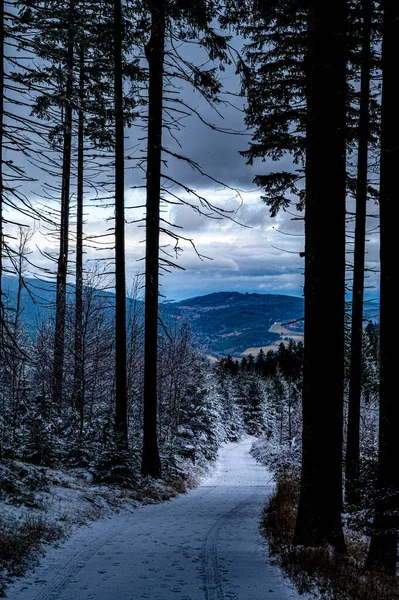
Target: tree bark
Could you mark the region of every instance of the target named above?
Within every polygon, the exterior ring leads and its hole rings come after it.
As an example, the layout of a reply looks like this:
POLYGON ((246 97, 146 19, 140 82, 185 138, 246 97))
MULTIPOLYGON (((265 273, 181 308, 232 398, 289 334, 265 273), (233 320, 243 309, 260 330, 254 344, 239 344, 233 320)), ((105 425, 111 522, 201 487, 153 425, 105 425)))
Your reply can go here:
POLYGON ((74 0, 70 0, 69 11, 68 41, 66 66, 67 70, 67 77, 65 94, 66 102, 64 117, 63 155, 62 173, 61 206, 60 241, 57 269, 56 292, 56 313, 53 366, 53 404, 60 411, 62 401, 64 366, 65 334, 66 295, 69 237, 69 216, 70 194, 71 164, 72 130, 72 104, 74 52, 74 13, 75 5, 74 0))
POLYGON ((145 309, 144 419, 144 430, 142 464, 142 474, 159 478, 161 469, 157 437, 157 352, 158 346, 159 238, 161 178, 163 80, 164 47, 165 43, 165 10, 163 1, 152 2, 151 11, 152 17, 151 36, 146 48, 146 57, 149 64, 149 89, 148 136, 146 186, 147 190, 146 237, 145 309))
POLYGON ((126 292, 125 269, 125 217, 124 194, 124 128, 123 95, 122 49, 123 27, 121 0, 114 0, 114 99, 115 121, 115 257, 116 327, 115 337, 116 353, 116 430, 120 444, 126 447, 128 442, 127 419, 127 377, 126 360, 127 356, 126 343, 126 292))
POLYGON ((320 547, 330 545, 343 553, 345 546, 341 521, 342 497, 342 445, 344 354, 345 245, 345 180, 346 66, 346 34, 347 6, 345 0, 326 4, 320 0, 310 1, 308 53, 306 59, 307 84, 306 179, 305 223, 305 326, 303 407, 303 448, 300 498, 294 540, 295 545, 320 547))
POLYGON ((397 184, 397 176, 399 165, 399 115, 398 111, 399 95, 397 80, 399 69, 399 3, 384 0, 383 4, 382 85, 380 183, 380 262, 381 266, 380 289, 380 404, 379 427, 379 456, 377 484, 376 510, 367 563, 368 568, 382 571, 394 577, 396 571, 398 534, 399 490, 399 475, 397 464, 399 453, 398 433, 399 405, 396 392, 397 384, 397 356, 394 350, 399 334, 399 325, 397 317, 397 295, 396 291, 398 258, 397 235, 397 225, 399 217, 399 202, 397 184))
POLYGON ((359 501, 360 438, 360 416, 361 394, 362 359, 363 317, 364 282, 365 252, 366 217, 368 173, 368 145, 370 128, 369 111, 370 88, 371 52, 371 27, 372 5, 371 0, 363 0, 362 6, 363 12, 362 53, 359 126, 358 135, 358 151, 357 174, 355 232, 352 308, 349 393, 348 406, 348 423, 345 476, 346 480, 346 501, 356 505, 359 501))
POLYGON ((79 59, 79 100, 80 104, 78 114, 78 139, 77 192, 77 214, 76 237, 76 269, 75 292, 75 338, 74 357, 75 361, 74 368, 74 382, 73 397, 74 407, 79 416, 80 422, 80 432, 83 433, 84 409, 83 384, 84 373, 83 370, 83 208, 84 186, 84 113, 83 109, 84 95, 84 73, 85 63, 83 46, 81 45, 79 59))
POLYGON ((3 326, 4 320, 3 287, 3 230, 3 196, 4 192, 3 171, 3 154, 4 132, 4 94, 5 90, 4 86, 5 82, 5 75, 4 60, 5 62, 4 49, 5 42, 4 29, 5 22, 4 15, 4 0, 0 0, 0 49, 1 53, 0 74, 0 350, 3 351, 4 341, 4 330, 3 326))

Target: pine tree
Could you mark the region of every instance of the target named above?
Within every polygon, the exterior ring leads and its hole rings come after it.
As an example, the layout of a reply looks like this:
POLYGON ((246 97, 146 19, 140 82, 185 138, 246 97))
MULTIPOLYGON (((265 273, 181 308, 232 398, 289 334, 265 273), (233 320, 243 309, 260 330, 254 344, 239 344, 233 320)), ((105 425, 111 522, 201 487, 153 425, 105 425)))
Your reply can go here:
POLYGON ((79 53, 79 99, 78 122, 77 193, 76 238, 76 249, 75 298, 75 330, 74 353, 74 374, 73 403, 75 408, 79 415, 80 421, 80 431, 83 432, 84 418, 84 388, 83 384, 84 376, 83 349, 83 212, 84 190, 84 119, 85 79, 85 56, 83 43, 81 43, 79 53))
POLYGON ((127 445, 127 399, 126 342, 126 292, 125 269, 125 219, 124 196, 124 129, 123 96, 122 51, 122 43, 123 29, 121 0, 114 0, 114 96, 115 118, 115 250, 116 332, 115 344, 116 350, 116 429, 122 445, 127 445))
POLYGON ((305 320, 303 406, 303 437, 301 487, 294 543, 309 546, 321 546, 330 545, 340 551, 346 550, 341 521, 342 497, 342 450, 344 355, 345 244, 345 198, 346 176, 345 152, 346 136, 346 49, 347 3, 343 0, 327 5, 317 0, 309 2, 308 34, 306 62, 307 96, 305 226, 305 320))
POLYGON ((23 87, 15 78, 16 72, 22 73, 26 71, 24 61, 14 55, 13 49, 21 44, 18 26, 18 16, 17 3, 13 0, 8 2, 0 1, 0 165, 0 354, 17 350, 16 341, 12 339, 9 315, 5 305, 6 300, 3 279, 4 273, 13 269, 13 257, 15 253, 10 242, 10 237, 5 226, 8 224, 27 227, 25 219, 9 221, 4 217, 7 210, 30 219, 41 215, 22 191, 22 185, 32 180, 26 173, 22 165, 33 156, 37 149, 33 147, 31 134, 42 135, 45 127, 27 117, 25 108, 28 104, 23 96, 23 87))
POLYGON ((159 477, 161 469, 157 438, 157 357, 159 272, 160 197, 161 193, 161 159, 163 120, 162 116, 163 104, 163 80, 166 20, 164 1, 159 2, 152 2, 150 6, 151 12, 151 36, 146 48, 146 56, 149 66, 149 86, 147 164, 146 242, 145 299, 144 412, 144 430, 142 464, 142 474, 159 477))
POLYGON ((351 503, 358 503, 358 487, 360 452, 360 414, 362 367, 363 310, 364 290, 366 215, 366 211, 368 191, 368 154, 370 131, 370 110, 371 44, 372 13, 373 5, 372 0, 362 0, 362 40, 361 63, 360 102, 359 112, 357 178, 355 238, 352 301, 350 365, 348 409, 348 426, 345 475, 346 483, 346 500, 351 503))
POLYGON ((48 152, 42 151, 40 164, 44 165, 45 173, 53 175, 53 168, 56 162, 51 155, 54 150, 59 150, 61 155, 60 175, 61 181, 60 190, 50 184, 50 188, 59 196, 60 209, 57 216, 59 233, 56 280, 55 325, 53 351, 52 397, 54 406, 60 411, 62 402, 64 377, 65 328, 69 241, 72 153, 74 74, 74 31, 77 21, 77 6, 75 0, 70 0, 66 6, 61 6, 52 0, 42 0, 36 3, 29 0, 22 0, 19 4, 20 11, 19 18, 20 35, 29 39, 28 47, 42 62, 41 69, 29 69, 27 73, 17 74, 17 79, 35 94, 31 113, 43 119, 51 121, 51 125, 46 131, 49 145, 48 152))
POLYGON ((74 0, 70 0, 69 5, 67 29, 66 71, 65 104, 63 124, 63 145, 61 205, 60 241, 57 268, 56 299, 56 311, 54 341, 53 382, 53 402, 59 411, 62 401, 65 342, 65 328, 67 281, 69 238, 71 163, 72 143, 72 103, 74 56, 74 17, 75 5, 74 0))
POLYGON ((391 350, 398 337, 395 294, 396 290, 394 274, 397 268, 397 259, 396 226, 399 216, 399 208, 396 178, 399 161, 399 116, 397 108, 399 99, 397 80, 399 65, 399 4, 385 0, 382 4, 383 12, 382 79, 381 130, 380 188, 380 262, 381 266, 380 291, 380 404, 379 427, 379 451, 375 516, 367 563, 368 568, 382 571, 392 576, 396 575, 399 513, 399 471, 396 466, 399 453, 397 429, 399 418, 399 405, 394 391, 397 385, 396 371, 397 367, 395 353, 391 350))
POLYGON ((291 205, 293 195, 299 208, 305 207, 305 326, 303 416, 304 421, 301 495, 294 543, 310 546, 332 545, 340 550, 345 550, 340 514, 342 501, 342 443, 344 351, 345 203, 346 176, 345 163, 345 145, 353 135, 346 126, 347 89, 346 74, 346 47, 347 3, 343 0, 333 5, 295 0, 277 1, 246 3, 244 9, 238 8, 238 23, 241 9, 252 17, 237 27, 249 40, 246 55, 251 70, 242 65, 244 88, 248 94, 247 123, 254 128, 254 141, 244 154, 250 163, 256 158, 278 160, 285 158, 293 163, 292 169, 257 176, 254 181, 266 191, 261 198, 269 205, 272 216, 291 205), (326 381, 331 381, 331 372, 334 379, 326 395, 326 381), (330 339, 326 355, 325 339, 330 339), (302 180, 305 175, 306 187, 302 189, 302 180))
POLYGON ((247 125, 255 131, 248 150, 242 152, 250 165, 258 158, 264 161, 268 158, 276 162, 284 158, 293 165, 291 170, 284 169, 255 176, 254 181, 263 191, 262 200, 269 206, 271 215, 275 216, 279 210, 288 208, 292 202, 292 197, 296 198, 298 207, 303 207, 304 194, 303 189, 305 150, 306 88, 304 65, 304 59, 306 48, 306 4, 297 0, 273 0, 269 2, 258 1, 238 4, 232 12, 238 31, 248 40, 245 49, 246 64, 240 62, 239 69, 242 73, 243 89, 247 98, 247 105, 245 117, 247 125))
POLYGON ((3 327, 4 319, 3 296, 3 288, 2 284, 3 274, 3 197, 4 192, 3 169, 4 125, 4 107, 5 85, 5 67, 4 62, 5 40, 4 35, 5 29, 4 6, 4 0, 1 0, 0 5, 0 50, 1 54, 0 63, 0 343, 2 348, 4 341, 3 335, 4 335, 3 327))
MULTIPOLYGON (((171 121, 164 117, 175 110, 190 114, 190 107, 179 98, 166 100, 167 83, 174 79, 182 80, 197 90, 211 103, 215 101, 221 87, 215 74, 216 68, 201 68, 183 59, 176 47, 176 40, 199 40, 199 45, 206 49, 211 60, 226 60, 226 39, 215 31, 211 24, 217 15, 218 2, 199 2, 192 5, 175 0, 148 3, 151 20, 151 35, 145 50, 149 68, 147 156, 146 175, 146 244, 145 315, 144 430, 142 465, 142 474, 159 477, 160 466, 157 436, 157 384, 156 377, 158 322, 159 269, 168 269, 177 265, 167 257, 160 257, 159 239, 160 233, 167 235, 176 243, 177 253, 180 236, 168 228, 165 221, 160 222, 160 204, 170 193, 165 184, 179 188, 194 195, 202 207, 211 210, 217 210, 210 203, 196 192, 162 171, 162 154, 166 153, 178 160, 182 160, 202 172, 198 165, 186 157, 175 153, 162 146, 162 130, 176 127, 176 119, 171 121), (166 53, 166 37, 169 43, 166 53)), ((171 192, 171 202, 182 201, 177 193, 171 192)))

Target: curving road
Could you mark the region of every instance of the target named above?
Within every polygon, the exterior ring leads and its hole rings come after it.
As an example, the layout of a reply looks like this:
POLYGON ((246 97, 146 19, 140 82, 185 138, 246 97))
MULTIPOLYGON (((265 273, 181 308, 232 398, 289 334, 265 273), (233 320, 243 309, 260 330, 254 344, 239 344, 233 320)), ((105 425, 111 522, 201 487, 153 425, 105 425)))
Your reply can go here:
POLYGON ((52 548, 34 573, 16 582, 9 588, 7 596, 10 600, 264 600, 292 600, 300 597, 282 577, 279 570, 267 563, 267 550, 258 530, 259 520, 266 496, 271 492, 270 476, 265 468, 257 464, 249 453, 252 439, 239 443, 226 445, 221 449, 215 474, 200 487, 169 502, 141 507, 130 513, 123 513, 81 529, 57 548, 52 548))

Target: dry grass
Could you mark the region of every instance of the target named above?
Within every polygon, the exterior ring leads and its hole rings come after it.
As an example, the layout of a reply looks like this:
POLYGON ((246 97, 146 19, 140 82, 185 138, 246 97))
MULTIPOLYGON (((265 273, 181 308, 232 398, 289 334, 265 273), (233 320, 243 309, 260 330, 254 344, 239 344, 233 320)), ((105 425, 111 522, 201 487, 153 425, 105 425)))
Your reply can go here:
POLYGON ((183 478, 178 477, 160 481, 149 478, 142 480, 142 482, 126 493, 132 499, 136 500, 145 504, 153 502, 160 502, 169 500, 180 494, 186 493, 189 487, 186 480, 183 478))
POLYGON ((41 518, 35 518, 29 517, 22 521, 11 519, 0 523, 0 598, 5 596, 5 585, 12 577, 21 576, 35 558, 40 552, 43 544, 55 541, 63 535, 62 529, 54 524, 50 524, 41 518))
POLYGON ((354 532, 346 534, 348 556, 342 556, 335 553, 332 548, 313 548, 295 547, 291 545, 296 519, 296 509, 299 498, 299 482, 293 474, 287 472, 278 479, 276 491, 270 500, 264 512, 261 525, 263 533, 268 540, 271 557, 286 573, 294 583, 300 593, 306 593, 323 600, 399 600, 399 592, 398 579, 367 571, 363 568, 367 551, 367 543, 354 532))

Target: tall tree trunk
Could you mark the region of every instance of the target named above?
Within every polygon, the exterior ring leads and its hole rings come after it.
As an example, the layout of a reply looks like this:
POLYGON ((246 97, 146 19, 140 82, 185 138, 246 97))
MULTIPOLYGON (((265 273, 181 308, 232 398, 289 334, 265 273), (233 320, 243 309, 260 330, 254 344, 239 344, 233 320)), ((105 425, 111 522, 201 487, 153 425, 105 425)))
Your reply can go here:
POLYGON ((74 385, 73 398, 74 406, 80 418, 80 431, 83 432, 84 410, 83 383, 83 319, 83 208, 84 186, 84 113, 83 109, 84 95, 84 72, 85 66, 84 51, 83 44, 80 49, 79 62, 79 93, 78 132, 77 201, 76 249, 75 314, 75 343, 74 352, 75 356, 74 373, 74 385))
POLYGON ((370 89, 371 51, 371 30, 372 0, 362 0, 363 18, 361 80, 360 97, 360 108, 358 132, 358 148, 355 235, 352 304, 352 315, 350 365, 348 424, 345 477, 346 481, 346 501, 356 505, 359 501, 359 489, 358 485, 360 462, 360 415, 361 393, 363 317, 364 281, 365 251, 366 217, 368 173, 368 144, 370 128, 369 109, 370 89))
POLYGON ((162 129, 163 77, 164 49, 165 41, 165 10, 163 1, 152 2, 151 11, 152 17, 151 36, 146 48, 146 57, 149 64, 149 93, 147 162, 146 185, 147 189, 146 238, 145 308, 144 391, 144 431, 142 465, 142 474, 156 477, 160 475, 160 462, 157 437, 157 351, 158 345, 159 239, 161 169, 162 129))
POLYGON ((56 295, 56 313, 53 366, 53 404, 60 411, 62 400, 64 365, 65 337, 66 295, 67 274, 69 239, 69 216, 70 194, 71 164, 72 130, 72 105, 74 49, 74 11, 75 7, 74 0, 70 0, 69 9, 68 43, 67 54, 67 77, 65 94, 67 99, 64 113, 63 160, 62 169, 61 210, 60 239, 59 254, 57 268, 56 295))
POLYGON ((5 76, 5 70, 4 66, 5 58, 4 54, 5 48, 5 44, 4 27, 5 23, 4 6, 4 0, 0 0, 0 49, 1 53, 0 74, 0 352, 2 352, 4 345, 4 329, 3 325, 4 321, 3 286, 3 245, 4 241, 3 236, 3 198, 4 192, 3 169, 3 155, 4 133, 4 108, 5 76))
POLYGON ((126 361, 127 357, 126 342, 126 293, 125 270, 125 218, 124 195, 124 127, 123 94, 122 49, 123 27, 121 0, 114 0, 114 99, 115 121, 115 259, 116 325, 115 339, 116 349, 116 430, 121 446, 127 446, 127 376, 126 361))
POLYGON ((399 495, 399 471, 397 467, 397 461, 399 454, 398 432, 399 414, 399 404, 396 391, 397 385, 397 356, 394 350, 399 334, 399 325, 397 317, 397 294, 396 290, 398 257, 397 234, 397 224, 399 220, 399 203, 397 183, 397 176, 399 165, 399 92, 397 82, 399 67, 399 3, 386 0, 383 3, 384 16, 383 21, 382 70, 381 143, 380 178, 380 256, 381 268, 380 291, 380 405, 379 428, 379 457, 377 485, 376 511, 367 564, 368 568, 382 571, 395 576, 397 559, 399 495))
POLYGON ((345 0, 326 4, 320 0, 310 1, 308 54, 306 58, 307 80, 307 119, 305 233, 305 323, 303 409, 303 445, 301 487, 294 543, 317 547, 330 545, 341 551, 345 550, 341 519, 342 497, 342 433, 343 411, 344 353, 345 247, 345 134, 346 110, 346 35, 347 5, 345 0))

